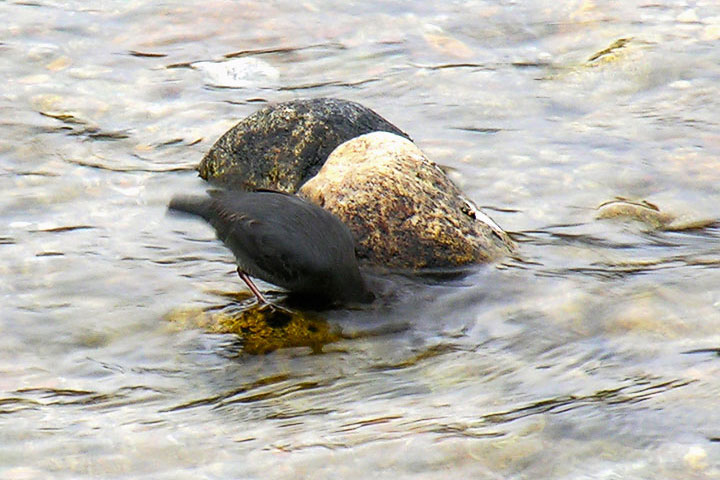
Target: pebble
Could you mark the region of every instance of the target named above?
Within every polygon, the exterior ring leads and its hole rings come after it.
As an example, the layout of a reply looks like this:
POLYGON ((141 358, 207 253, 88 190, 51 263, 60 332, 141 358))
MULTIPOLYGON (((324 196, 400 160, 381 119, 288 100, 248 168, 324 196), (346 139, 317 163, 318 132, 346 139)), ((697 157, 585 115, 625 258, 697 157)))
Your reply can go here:
POLYGON ((683 458, 684 463, 692 470, 703 470, 708 467, 707 460, 707 453, 703 447, 695 445, 690 447, 686 453, 683 458))
POLYGON ((58 45, 52 44, 37 44, 29 49, 27 55, 27 59, 34 61, 45 61, 49 60, 56 55, 59 49, 58 45))
POLYGON ((704 28, 702 35, 702 40, 708 41, 719 40, 720 38, 720 24, 712 24, 714 25, 709 25, 704 28))
POLYGON ((438 52, 446 56, 462 59, 468 59, 472 57, 475 52, 463 42, 448 35, 437 27, 432 26, 428 26, 429 31, 424 34, 424 38, 428 45, 438 52))
POLYGON ((267 62, 251 57, 243 57, 226 61, 218 62, 206 61, 193 63, 191 67, 205 74, 205 83, 211 86, 229 88, 277 88, 280 77, 280 72, 267 62))
POLYGON ((92 79, 97 78, 105 74, 112 72, 112 68, 97 66, 87 65, 89 66, 84 66, 75 68, 71 68, 68 72, 70 76, 74 78, 81 79, 92 79))
POLYGON ((684 23, 695 23, 699 21, 699 18, 696 11, 693 9, 688 9, 683 12, 676 17, 677 21, 684 23))
POLYGON ((54 72, 63 70, 70 66, 72 62, 70 58, 66 56, 61 56, 46 65, 45 68, 49 70, 54 72))

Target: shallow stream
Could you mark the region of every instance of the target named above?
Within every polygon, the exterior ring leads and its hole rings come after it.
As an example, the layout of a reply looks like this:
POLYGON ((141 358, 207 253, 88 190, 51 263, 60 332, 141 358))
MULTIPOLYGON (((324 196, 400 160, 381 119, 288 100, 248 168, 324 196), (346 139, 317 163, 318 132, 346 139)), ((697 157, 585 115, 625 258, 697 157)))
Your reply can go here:
POLYGON ((0 477, 8 480, 59 478, 175 479, 474 478, 720 479, 720 231, 715 221, 720 211, 720 5, 711 1, 475 1, 453 2, 365 1, 17 1, 0 2, 0 189, 0 460, 0 477), (166 203, 174 193, 203 191, 194 167, 222 132, 269 102, 323 96, 357 100, 401 128, 519 243, 518 256, 475 269, 464 278, 407 280, 396 302, 362 310, 325 311, 327 324, 348 334, 315 353, 308 347, 284 348, 265 355, 250 355, 234 335, 211 334, 170 321, 178 312, 211 309, 234 302, 222 293, 243 292, 230 255, 206 225, 166 216, 166 203), (620 215, 599 219, 599 206, 618 197, 650 204, 672 221, 657 224, 620 215))

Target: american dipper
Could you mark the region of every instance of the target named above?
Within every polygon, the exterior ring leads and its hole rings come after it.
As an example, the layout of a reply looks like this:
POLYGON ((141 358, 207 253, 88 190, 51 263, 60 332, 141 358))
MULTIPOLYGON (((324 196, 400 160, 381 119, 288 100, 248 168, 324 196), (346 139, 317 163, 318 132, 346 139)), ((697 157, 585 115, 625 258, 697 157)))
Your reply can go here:
POLYGON ((231 250, 236 258, 240 278, 245 282, 261 304, 268 303, 249 276, 253 276, 293 292, 332 302, 369 302, 374 298, 361 276, 355 254, 353 237, 348 228, 330 212, 290 194, 272 191, 243 192, 239 191, 214 191, 208 196, 176 196, 170 202, 169 209, 200 216, 213 226, 219 239, 231 250))

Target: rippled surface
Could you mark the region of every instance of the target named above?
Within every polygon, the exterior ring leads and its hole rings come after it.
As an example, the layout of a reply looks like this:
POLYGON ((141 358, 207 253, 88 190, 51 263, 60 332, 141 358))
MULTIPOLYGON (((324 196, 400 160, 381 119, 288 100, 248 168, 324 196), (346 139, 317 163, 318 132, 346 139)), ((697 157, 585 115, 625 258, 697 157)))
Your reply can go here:
POLYGON ((372 478, 720 478, 720 273, 720 229, 713 223, 720 203, 720 136, 718 127, 720 64, 720 8, 713 2, 361 2, 140 2, 2 2, 0 112, 0 226, 0 475, 4 478, 372 478), (396 301, 360 311, 342 310, 325 313, 328 323, 348 334, 316 355, 303 346, 262 355, 243 353, 237 337, 181 327, 166 319, 182 309, 223 307, 232 301, 216 292, 242 291, 229 255, 206 225, 165 216, 165 206, 172 193, 203 190, 192 168, 224 130, 268 102, 330 95, 359 101, 408 132, 432 159, 450 168, 461 187, 520 242, 520 257, 480 268, 464 279, 404 281, 396 301), (656 230, 634 222, 595 219, 596 207, 616 197, 647 201, 688 225, 699 219, 703 228, 656 230))

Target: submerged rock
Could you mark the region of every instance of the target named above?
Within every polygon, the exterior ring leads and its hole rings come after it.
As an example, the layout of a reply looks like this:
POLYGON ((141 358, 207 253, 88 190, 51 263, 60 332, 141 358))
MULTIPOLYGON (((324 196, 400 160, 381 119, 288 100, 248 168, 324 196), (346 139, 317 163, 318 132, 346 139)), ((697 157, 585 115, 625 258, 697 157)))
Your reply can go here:
POLYGON ((243 57, 219 62, 211 61, 193 62, 190 67, 205 74, 205 82, 209 85, 224 88, 272 88, 277 86, 280 76, 279 71, 267 62, 251 57, 243 57))
POLYGON ((639 222, 653 229, 662 229, 671 223, 674 217, 661 211, 657 206, 647 201, 634 201, 619 197, 615 199, 602 204, 597 208, 596 219, 609 219, 630 220, 639 222))
POLYGON ((623 50, 632 40, 632 38, 619 38, 607 47, 595 53, 589 57, 585 64, 588 66, 592 66, 615 61, 627 52, 623 50))
POLYGON ((405 133, 368 108, 350 101, 327 98, 296 100, 266 107, 244 119, 221 137, 204 157, 198 167, 199 175, 208 181, 231 188, 247 190, 270 189, 294 193, 304 183, 318 172, 329 155, 340 144, 355 137, 374 131, 386 131, 409 138, 405 133))
POLYGON ((318 174, 303 185, 297 194, 337 215, 351 229, 356 241, 356 250, 359 258, 372 264, 402 269, 448 268, 489 261, 510 253, 515 245, 505 232, 483 213, 451 182, 440 168, 432 162, 408 139, 387 132, 376 132, 361 136, 344 143, 334 150, 318 174))
POLYGON ((308 347, 317 353, 321 351, 323 346, 341 339, 341 331, 332 326, 323 318, 308 312, 291 310, 268 304, 255 304, 243 309, 231 311, 208 312, 200 310, 179 310, 168 315, 167 319, 179 328, 201 328, 210 333, 225 333, 237 335, 241 341, 243 352, 251 354, 266 354, 278 349, 300 347, 308 347))
POLYGON ((649 230, 677 231, 704 228, 714 224, 718 221, 714 218, 690 213, 672 213, 662 210, 656 205, 645 200, 635 201, 621 197, 617 197, 611 201, 605 202, 597 208, 596 219, 605 219, 637 222, 649 230))
MULTIPOLYGON (((247 304, 248 297, 244 295, 239 304, 235 303, 225 306, 216 306, 208 308, 180 308, 166 314, 165 319, 175 328, 182 330, 193 328, 198 328, 212 334, 230 334, 238 337, 240 350, 248 354, 265 354, 284 348, 308 347, 314 353, 321 353, 325 346, 343 340, 355 340, 379 336, 392 335, 408 330, 410 324, 403 322, 399 323, 395 322, 378 325, 371 328, 360 328, 345 332, 340 325, 331 323, 318 313, 280 306, 276 304, 247 304)), ((426 352, 417 356, 417 362, 433 353, 426 352)), ((226 296, 236 297, 236 295, 222 294, 226 296)))

